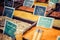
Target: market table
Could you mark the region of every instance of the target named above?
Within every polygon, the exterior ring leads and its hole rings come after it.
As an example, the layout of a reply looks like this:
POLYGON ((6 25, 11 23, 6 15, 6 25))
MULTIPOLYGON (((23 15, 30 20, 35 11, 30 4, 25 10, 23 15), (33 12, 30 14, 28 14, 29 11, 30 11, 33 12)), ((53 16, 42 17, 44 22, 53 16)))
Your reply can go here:
MULTIPOLYGON (((38 18, 38 16, 34 15, 32 14, 34 13, 30 13, 33 12, 34 9, 32 8, 30 8, 22 6, 17 9, 27 10, 28 11, 15 10, 14 15, 15 16, 19 17, 30 20, 35 21, 37 22, 38 18), (29 11, 30 11, 30 12, 26 12, 29 11)), ((44 31, 42 34, 41 40, 56 40, 58 35, 60 35, 60 30, 55 29, 53 28, 49 29, 38 27, 40 29, 44 31)), ((37 28, 36 26, 34 27, 33 27, 29 30, 23 35, 23 38, 27 39, 32 40, 34 32, 37 28)), ((53 25, 54 26, 60 27, 60 20, 55 19, 53 25)), ((37 5, 48 6, 48 4, 44 3, 35 2, 34 5, 37 5)), ((18 38, 17 37, 17 39, 18 39, 18 38)))
MULTIPOLYGON (((31 20, 36 22, 38 20, 38 16, 31 14, 33 13, 23 11, 17 10, 15 10, 14 15, 14 16, 26 19, 31 20)), ((55 18, 53 25, 54 26, 60 27, 60 20, 56 19, 55 18)))
POLYGON ((26 32, 23 36, 26 40, 27 39, 32 40, 34 32, 37 28, 43 30, 45 32, 42 33, 41 40, 56 40, 58 35, 60 35, 60 30, 58 30, 51 28, 53 29, 49 29, 38 27, 33 27, 32 29, 26 32))
MULTIPOLYGON (((38 28, 44 31, 42 36, 41 40, 56 40, 57 36, 60 35, 60 30, 54 29, 53 28, 51 29, 40 28, 42 27, 38 28)), ((37 21, 38 20, 38 16, 36 16, 28 12, 23 11, 15 10, 14 15, 15 16, 27 19, 34 21, 37 21)), ((33 35, 34 33, 34 29, 35 31, 36 27, 33 27, 23 35, 23 38, 27 39, 32 40, 33 35)), ((55 20, 53 25, 58 26, 60 27, 60 20, 56 20, 58 19, 55 20)))

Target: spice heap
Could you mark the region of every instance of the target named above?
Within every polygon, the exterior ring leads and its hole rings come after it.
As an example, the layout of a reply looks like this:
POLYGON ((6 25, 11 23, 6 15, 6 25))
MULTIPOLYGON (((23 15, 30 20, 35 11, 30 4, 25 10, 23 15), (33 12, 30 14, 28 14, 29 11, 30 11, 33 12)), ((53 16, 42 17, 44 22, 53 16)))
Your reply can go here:
POLYGON ((12 40, 12 38, 6 35, 0 33, 0 40, 12 40))

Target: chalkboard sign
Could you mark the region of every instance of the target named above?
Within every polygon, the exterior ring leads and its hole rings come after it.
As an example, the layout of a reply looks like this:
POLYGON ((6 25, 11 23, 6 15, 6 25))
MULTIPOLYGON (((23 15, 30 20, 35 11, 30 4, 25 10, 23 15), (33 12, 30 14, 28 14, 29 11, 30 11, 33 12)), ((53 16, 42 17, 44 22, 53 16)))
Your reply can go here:
POLYGON ((39 17, 37 24, 37 26, 40 26, 46 28, 52 28, 54 19, 52 18, 46 17, 40 16, 42 17, 39 17))
POLYGON ((34 0, 24 0, 23 6, 32 7, 34 3, 34 0))
POLYGON ((56 11, 60 12, 60 3, 56 3, 56 11))
POLYGON ((14 1, 12 0, 4 0, 5 4, 5 6, 12 7, 14 6, 14 1))
POLYGON ((8 20, 5 20, 5 24, 4 28, 5 26, 4 33, 5 34, 13 38, 15 38, 15 34, 17 25, 14 23, 8 20))
POLYGON ((59 0, 50 0, 51 3, 59 3, 59 0))
POLYGON ((47 7, 41 6, 35 6, 35 9, 33 14, 36 15, 41 16, 45 16, 46 8, 47 7))
POLYGON ((12 18, 13 16, 13 15, 15 8, 5 6, 3 16, 8 16, 6 17, 12 18))

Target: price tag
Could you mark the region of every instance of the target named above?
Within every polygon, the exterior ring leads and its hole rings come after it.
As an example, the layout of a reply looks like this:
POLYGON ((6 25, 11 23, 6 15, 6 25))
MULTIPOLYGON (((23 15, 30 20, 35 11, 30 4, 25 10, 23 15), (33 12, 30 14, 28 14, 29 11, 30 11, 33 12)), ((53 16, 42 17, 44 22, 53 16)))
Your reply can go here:
POLYGON ((8 16, 6 17, 12 18, 14 13, 15 8, 5 6, 3 16, 8 16))
POLYGON ((32 7, 34 3, 34 0, 25 0, 23 4, 23 6, 32 7))
POLYGON ((40 16, 42 17, 39 17, 37 24, 37 26, 40 26, 46 28, 52 28, 54 19, 52 18, 46 17, 40 16))
POLYGON ((5 26, 4 30, 4 34, 5 34, 13 38, 15 38, 15 34, 17 26, 16 24, 8 20, 5 21, 5 25, 4 28, 5 26))
POLYGON ((46 8, 47 7, 41 6, 35 6, 35 9, 33 14, 36 15, 41 16, 45 16, 46 8))

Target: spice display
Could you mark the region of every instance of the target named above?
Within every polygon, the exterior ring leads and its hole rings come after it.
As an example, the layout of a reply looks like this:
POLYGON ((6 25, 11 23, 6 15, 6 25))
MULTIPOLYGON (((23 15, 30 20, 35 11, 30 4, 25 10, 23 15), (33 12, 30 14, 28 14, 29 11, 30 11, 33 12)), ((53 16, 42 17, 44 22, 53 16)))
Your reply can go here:
POLYGON ((12 38, 4 34, 0 33, 0 40, 12 40, 12 38))
POLYGON ((0 26, 4 27, 2 26, 4 26, 4 21, 5 23, 4 19, 5 21, 6 16, 2 17, 4 16, 0 16, 0 26))
POLYGON ((18 20, 9 18, 6 18, 6 20, 9 20, 13 22, 18 25, 17 27, 16 34, 18 32, 22 32, 23 33, 28 30, 31 26, 31 24, 29 23, 18 20))
POLYGON ((52 12, 54 13, 50 14, 50 16, 60 18, 60 12, 52 12))

